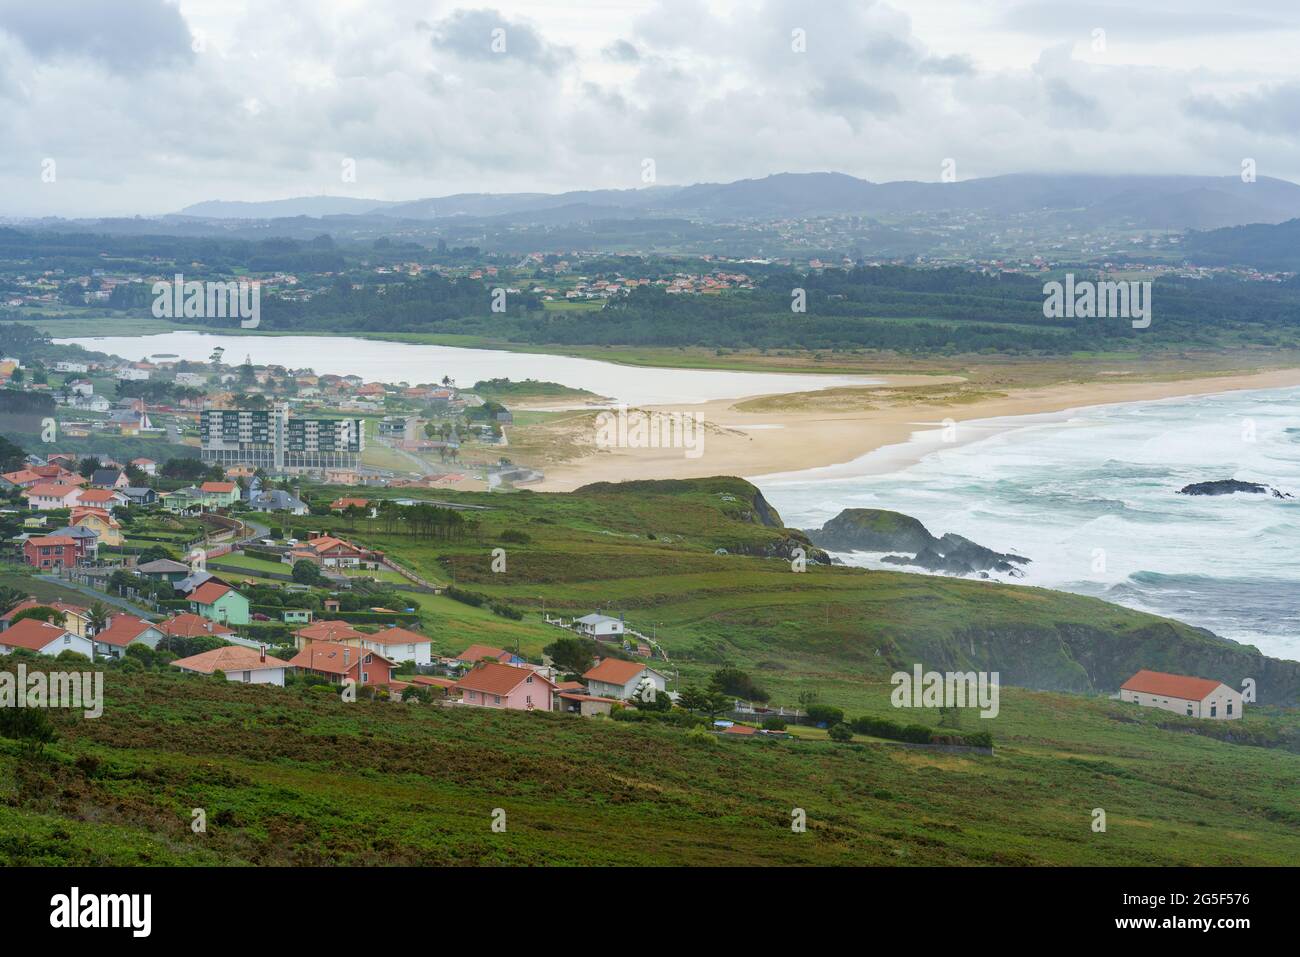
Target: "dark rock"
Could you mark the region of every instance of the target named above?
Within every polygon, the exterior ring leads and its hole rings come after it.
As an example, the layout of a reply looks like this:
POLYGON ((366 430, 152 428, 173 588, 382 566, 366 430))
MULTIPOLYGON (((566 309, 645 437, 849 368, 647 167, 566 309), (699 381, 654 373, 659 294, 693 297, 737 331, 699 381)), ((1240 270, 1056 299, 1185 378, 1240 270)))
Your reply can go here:
POLYGON ((1209 496, 1239 493, 1254 494, 1270 494, 1275 498, 1288 499, 1294 497, 1289 494, 1262 484, 1235 480, 1218 480, 1189 484, 1179 490, 1178 494, 1209 496))
POLYGON ((958 575, 980 575, 985 578, 990 570, 1016 577, 1024 576, 1017 566, 1027 564, 1030 560, 1019 555, 998 553, 952 532, 937 539, 915 518, 893 511, 870 509, 846 509, 819 530, 811 530, 807 533, 813 544, 835 551, 887 551, 914 552, 914 557, 892 553, 881 560, 894 565, 920 567, 932 571, 958 575))

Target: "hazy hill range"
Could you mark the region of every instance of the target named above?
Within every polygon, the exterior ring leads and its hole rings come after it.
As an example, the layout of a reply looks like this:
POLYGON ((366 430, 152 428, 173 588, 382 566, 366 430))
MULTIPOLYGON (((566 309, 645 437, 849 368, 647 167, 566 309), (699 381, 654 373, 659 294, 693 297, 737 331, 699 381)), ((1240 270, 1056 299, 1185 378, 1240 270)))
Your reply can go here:
POLYGON ((942 183, 910 181, 876 183, 835 172, 779 174, 736 182, 558 193, 460 194, 395 203, 337 197, 310 197, 259 203, 208 201, 185 208, 178 215, 211 219, 270 219, 289 216, 363 215, 418 220, 470 217, 508 217, 523 223, 555 218, 554 211, 570 207, 585 218, 624 217, 633 212, 643 215, 691 216, 713 221, 762 220, 843 214, 886 218, 941 211, 1009 215, 1056 210, 1066 224, 1093 225, 1112 223, 1151 228, 1210 228, 1251 223, 1277 223, 1300 215, 1300 185, 1263 176, 1253 183, 1243 183, 1238 176, 1015 174, 942 183))
POLYGON ((1208 265, 1250 265, 1265 271, 1300 271, 1300 219, 1291 219, 1285 222, 1263 221, 1254 225, 1237 226, 1190 234, 1183 244, 1189 258, 1196 262, 1208 265))

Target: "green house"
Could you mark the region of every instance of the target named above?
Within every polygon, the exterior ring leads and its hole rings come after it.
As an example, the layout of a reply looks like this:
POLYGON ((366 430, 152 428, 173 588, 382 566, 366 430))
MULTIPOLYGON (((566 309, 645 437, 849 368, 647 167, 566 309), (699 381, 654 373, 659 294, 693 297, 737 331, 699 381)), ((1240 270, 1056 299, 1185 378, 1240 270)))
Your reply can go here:
POLYGON ((175 491, 162 493, 159 498, 165 510, 176 513, 183 513, 197 508, 201 508, 206 504, 201 489, 191 486, 175 491))
POLYGON ((288 624, 309 624, 312 620, 312 611, 309 609, 287 609, 283 611, 283 621, 288 624))
POLYGON ((217 622, 232 625, 248 624, 250 620, 250 607, 248 599, 229 586, 217 581, 207 581, 192 592, 189 597, 192 612, 217 622))

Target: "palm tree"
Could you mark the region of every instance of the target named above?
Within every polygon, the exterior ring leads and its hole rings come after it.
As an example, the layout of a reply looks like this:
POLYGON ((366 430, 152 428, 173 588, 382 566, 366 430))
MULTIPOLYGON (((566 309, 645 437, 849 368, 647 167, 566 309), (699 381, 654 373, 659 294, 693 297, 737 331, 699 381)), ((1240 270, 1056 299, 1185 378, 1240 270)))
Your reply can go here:
POLYGON ((0 586, 0 614, 6 613, 27 597, 24 593, 14 588, 6 586, 0 586))
POLYGON ((95 601, 88 611, 88 622, 92 634, 98 634, 107 627, 109 620, 109 614, 107 609, 100 601, 95 601))

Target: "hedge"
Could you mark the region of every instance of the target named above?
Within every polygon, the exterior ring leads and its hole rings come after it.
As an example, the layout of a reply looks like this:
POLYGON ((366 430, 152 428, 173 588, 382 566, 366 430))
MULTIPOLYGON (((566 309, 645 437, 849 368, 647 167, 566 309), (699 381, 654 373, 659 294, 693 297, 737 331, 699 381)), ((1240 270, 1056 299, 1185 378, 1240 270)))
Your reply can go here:
POLYGON ((917 724, 905 725, 888 719, 869 716, 859 716, 849 723, 854 732, 884 739, 923 744, 942 744, 991 748, 993 744, 992 734, 986 730, 966 733, 944 731, 917 724))

